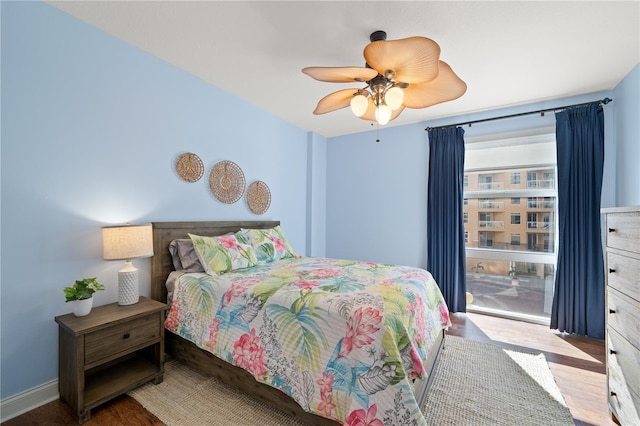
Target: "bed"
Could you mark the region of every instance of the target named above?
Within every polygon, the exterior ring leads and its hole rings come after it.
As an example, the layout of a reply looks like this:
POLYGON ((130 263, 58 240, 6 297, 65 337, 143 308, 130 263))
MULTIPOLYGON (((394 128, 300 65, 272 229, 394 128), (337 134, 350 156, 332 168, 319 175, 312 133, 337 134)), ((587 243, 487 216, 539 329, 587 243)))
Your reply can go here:
POLYGON ((377 418, 387 424, 425 424, 419 407, 423 405, 431 376, 444 342, 444 331, 450 324, 447 310, 439 290, 428 273, 420 269, 351 261, 293 256, 212 277, 203 272, 177 273, 169 247, 173 240, 188 239, 190 234, 205 236, 221 236, 245 229, 270 230, 280 225, 278 221, 217 221, 213 222, 153 222, 154 250, 151 271, 151 295, 153 299, 172 303, 166 320, 165 347, 167 354, 206 375, 211 375, 244 392, 313 425, 355 424, 359 419, 377 418), (193 290, 195 283, 220 304, 206 307, 207 312, 216 314, 208 326, 202 323, 203 313, 185 313, 188 302, 181 295, 193 290), (409 295, 404 304, 399 303, 398 292, 409 295), (430 325, 419 330, 413 326, 416 321, 430 325), (376 289, 374 297, 363 288, 370 285, 376 289), (242 348, 257 349, 252 356, 242 348), (258 290, 246 282, 261 283, 258 290), (406 290, 413 287, 420 288, 415 294, 406 290), (406 315, 391 315, 387 312, 402 312, 406 315), (428 314, 422 304, 432 307, 428 314), (425 281, 428 285, 416 284, 416 280, 425 281), (172 284, 168 292, 167 285, 169 277, 172 284))

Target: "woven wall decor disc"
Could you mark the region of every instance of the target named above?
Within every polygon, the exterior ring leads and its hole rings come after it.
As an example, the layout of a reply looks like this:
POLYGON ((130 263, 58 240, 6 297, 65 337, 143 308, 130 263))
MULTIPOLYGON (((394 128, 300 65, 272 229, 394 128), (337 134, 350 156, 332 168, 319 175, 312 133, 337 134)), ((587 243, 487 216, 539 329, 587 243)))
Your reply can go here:
POLYGON ((271 196, 269 188, 265 182, 261 181, 253 181, 247 189, 247 200, 249 208, 254 214, 260 215, 265 213, 269 208, 271 200, 271 196))
POLYGON ((203 176, 204 170, 204 166, 202 161, 196 154, 188 152, 179 156, 176 162, 176 169, 178 174, 184 181, 192 183, 198 181, 203 176))
POLYGON ((246 184, 245 177, 240 167, 236 163, 225 160, 217 163, 212 167, 209 178, 209 182, 212 193, 219 201, 229 204, 234 203, 240 199, 244 193, 246 184))

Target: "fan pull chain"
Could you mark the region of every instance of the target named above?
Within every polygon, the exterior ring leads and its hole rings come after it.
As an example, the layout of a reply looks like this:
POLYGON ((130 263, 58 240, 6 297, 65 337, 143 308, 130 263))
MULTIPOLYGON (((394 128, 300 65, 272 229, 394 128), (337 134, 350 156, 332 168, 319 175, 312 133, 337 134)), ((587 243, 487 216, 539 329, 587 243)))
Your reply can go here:
MULTIPOLYGON (((380 142, 379 135, 379 127, 380 127, 379 123, 376 123, 376 143, 378 143, 380 142)), ((371 126, 375 125, 373 124, 375 123, 371 123, 371 126)))

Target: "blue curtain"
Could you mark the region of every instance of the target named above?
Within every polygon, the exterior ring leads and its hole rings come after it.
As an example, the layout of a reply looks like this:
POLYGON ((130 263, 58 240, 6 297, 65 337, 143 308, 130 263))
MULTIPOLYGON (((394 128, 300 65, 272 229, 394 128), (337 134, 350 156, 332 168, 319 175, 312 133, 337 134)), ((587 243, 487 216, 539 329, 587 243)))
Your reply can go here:
POLYGON ((602 106, 595 105, 569 109, 556 113, 556 129, 558 185, 559 244, 554 296, 551 317, 551 328, 570 333, 604 339, 605 315, 604 262, 602 249, 600 212, 604 157, 604 120, 602 106))
POLYGON ((463 219, 463 191, 465 147, 464 142, 464 130, 458 126, 428 130, 430 147, 429 154, 427 225, 427 246, 428 254, 427 267, 440 287, 450 312, 466 312, 466 287, 464 226, 463 219))

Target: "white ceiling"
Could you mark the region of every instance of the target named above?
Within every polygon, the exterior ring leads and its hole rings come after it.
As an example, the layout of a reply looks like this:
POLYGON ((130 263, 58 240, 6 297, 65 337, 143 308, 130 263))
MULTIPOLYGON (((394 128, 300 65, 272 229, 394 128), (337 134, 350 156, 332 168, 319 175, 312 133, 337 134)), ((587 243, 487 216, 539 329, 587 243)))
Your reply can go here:
POLYGON ((348 108, 319 116, 312 115, 317 102, 324 96, 336 90, 363 86, 356 84, 318 82, 300 71, 307 66, 364 66, 362 52, 372 31, 385 30, 390 40, 419 35, 433 39, 441 46, 441 56, 467 84, 468 91, 459 99, 421 110, 406 110, 388 126, 426 121, 451 116, 612 89, 640 62, 640 1, 582 1, 320 1, 86 1, 50 1, 52 5, 302 128, 328 137, 371 129, 371 123, 356 118, 348 108))

